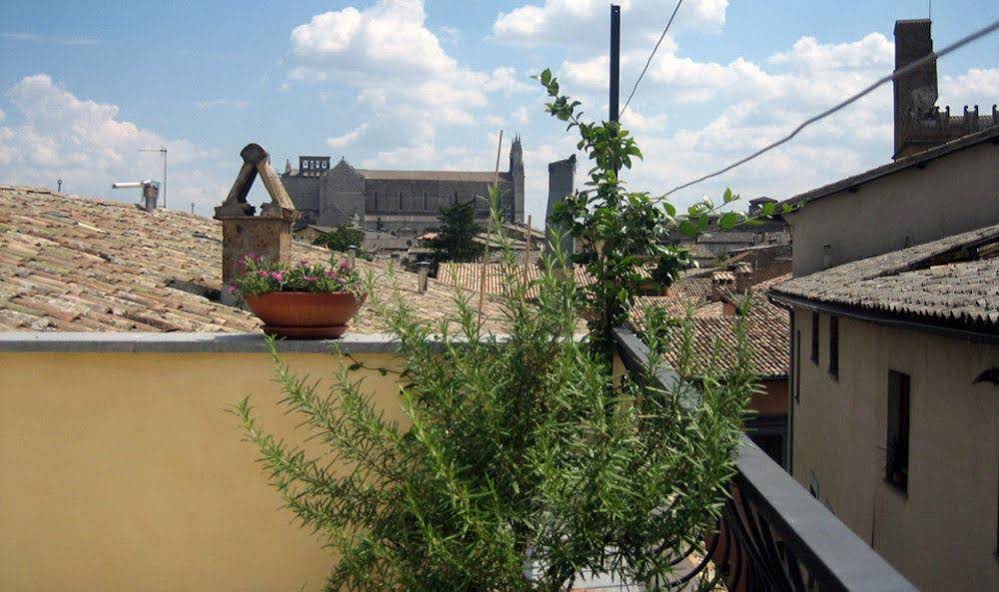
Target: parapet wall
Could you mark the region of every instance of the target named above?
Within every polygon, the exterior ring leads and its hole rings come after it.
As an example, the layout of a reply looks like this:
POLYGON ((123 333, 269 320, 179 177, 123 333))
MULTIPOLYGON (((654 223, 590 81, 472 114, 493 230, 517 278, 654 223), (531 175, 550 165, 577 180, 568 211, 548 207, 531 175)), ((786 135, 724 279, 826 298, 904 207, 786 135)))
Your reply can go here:
MULTIPOLYGON (((259 335, 0 333, 0 542, 0 591, 127 590, 132 591, 321 590, 333 561, 321 540, 298 527, 255 461, 259 454, 242 439, 237 419, 225 409, 251 393, 264 427, 283 435, 292 434, 299 419, 282 413, 265 340, 259 335)), ((325 342, 288 342, 280 346, 292 368, 316 378, 329 377, 336 363, 325 342)), ((343 349, 367 366, 398 368, 395 346, 385 335, 357 335, 343 340, 343 349)), ((361 372, 375 402, 392 418, 402 419, 393 373, 361 372)))

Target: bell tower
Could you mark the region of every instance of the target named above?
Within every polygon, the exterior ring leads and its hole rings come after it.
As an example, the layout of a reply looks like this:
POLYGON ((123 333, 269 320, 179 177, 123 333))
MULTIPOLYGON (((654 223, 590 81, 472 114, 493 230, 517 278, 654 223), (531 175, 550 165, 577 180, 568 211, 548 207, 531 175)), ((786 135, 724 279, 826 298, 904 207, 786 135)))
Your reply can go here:
POLYGON ((520 137, 518 133, 515 137, 511 146, 509 173, 511 179, 513 192, 513 222, 521 224, 524 222, 525 177, 524 172, 523 151, 520 137))

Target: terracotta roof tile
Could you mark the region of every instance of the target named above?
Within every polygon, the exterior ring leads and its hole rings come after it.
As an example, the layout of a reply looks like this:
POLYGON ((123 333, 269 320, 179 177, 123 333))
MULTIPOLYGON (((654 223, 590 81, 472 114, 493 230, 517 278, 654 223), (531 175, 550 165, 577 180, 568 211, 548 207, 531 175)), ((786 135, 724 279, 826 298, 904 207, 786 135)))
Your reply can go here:
MULTIPOLYGON (((200 295, 167 286, 177 279, 215 291, 221 289, 221 225, 217 221, 176 211, 143 212, 131 205, 81 198, 28 187, 0 186, 0 330, 49 331, 177 331, 240 332, 257 330, 259 321, 247 311, 215 302, 200 295)), ((418 295, 416 274, 396 271, 401 296, 427 319, 439 319, 453 312, 454 289, 431 279, 426 294, 418 295)), ((352 331, 377 332, 387 329, 370 308, 364 308, 352 323, 352 331)), ((294 258, 320 262, 329 258, 326 250, 295 242, 294 258)), ((358 260, 358 268, 376 272, 378 289, 387 292, 392 289, 384 274, 388 265, 358 260)), ((488 329, 499 330, 500 309, 492 299, 486 299, 485 308, 488 329)))
MULTIPOLYGON (((479 291, 482 281, 483 265, 485 265, 485 286, 484 291, 488 294, 503 294, 505 283, 506 274, 504 270, 505 265, 501 263, 490 263, 470 262, 466 263, 442 262, 438 264, 437 280, 445 284, 467 290, 479 291)), ((540 276, 540 268, 536 265, 529 265, 525 266, 517 265, 516 273, 526 273, 528 281, 537 281, 540 276)), ((591 281, 590 277, 582 267, 576 266, 574 272, 576 281, 581 285, 588 285, 591 281)), ((529 290, 527 295, 529 299, 537 297, 538 290, 535 285, 529 290)))
POLYGON ((796 297, 814 301, 844 305, 877 312, 939 320, 974 326, 994 326, 999 323, 999 258, 995 248, 999 243, 999 225, 987 227, 886 254, 848 263, 785 282, 773 288, 774 294, 796 297))
MULTIPOLYGON (((635 330, 642 330, 646 308, 650 306, 662 307, 674 318, 684 318, 687 308, 691 308, 693 331, 692 340, 693 356, 692 363, 694 372, 699 372, 713 364, 722 370, 731 368, 736 360, 736 334, 738 317, 725 314, 725 303, 710 300, 711 281, 703 278, 684 278, 673 284, 665 296, 638 298, 631 312, 630 323, 635 330)), ((790 359, 788 348, 789 330, 788 313, 769 302, 767 292, 771 286, 786 280, 790 276, 782 276, 753 285, 746 328, 750 352, 750 362, 754 371, 763 377, 783 377, 788 375, 790 359)), ((673 367, 679 366, 681 355, 681 329, 675 328, 668 331, 670 345, 666 353, 666 363, 673 367)), ((741 296, 728 294, 729 304, 741 305, 741 296)))

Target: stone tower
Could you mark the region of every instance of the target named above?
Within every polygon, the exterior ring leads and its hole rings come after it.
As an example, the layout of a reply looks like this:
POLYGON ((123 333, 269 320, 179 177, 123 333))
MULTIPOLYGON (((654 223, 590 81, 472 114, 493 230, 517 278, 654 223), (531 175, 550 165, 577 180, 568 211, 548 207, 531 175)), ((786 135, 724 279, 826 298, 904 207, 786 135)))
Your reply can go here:
MULTIPOLYGON (((551 252, 557 234, 566 229, 557 229, 551 220, 556 205, 574 193, 574 180, 576 161, 576 156, 572 154, 569 158, 548 164, 549 178, 549 187, 546 217, 546 242, 551 252)), ((562 234, 561 248, 568 255, 572 255, 574 251, 574 243, 572 237, 567 234, 562 234)))
MULTIPOLYGON (((918 69, 894 81, 894 157, 898 158, 906 154, 905 145, 910 135, 908 131, 914 123, 926 118, 935 107, 938 96, 936 61, 931 61, 918 69)), ((931 21, 927 19, 897 20, 894 28, 895 46, 895 68, 898 69, 926 56, 934 50, 931 34, 931 21)))
POLYGON ((514 201, 513 222, 522 224, 524 222, 525 196, 525 178, 523 156, 523 151, 519 135, 516 135, 511 146, 509 173, 511 177, 514 201))

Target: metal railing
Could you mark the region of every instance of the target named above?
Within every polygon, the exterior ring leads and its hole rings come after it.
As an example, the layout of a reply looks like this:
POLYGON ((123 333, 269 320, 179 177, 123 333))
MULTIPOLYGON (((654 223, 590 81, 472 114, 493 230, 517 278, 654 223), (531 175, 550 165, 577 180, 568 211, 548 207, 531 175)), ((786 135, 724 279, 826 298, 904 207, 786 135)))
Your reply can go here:
MULTIPOLYGON (((704 570, 710 562, 713 575, 731 591, 801 592, 813 591, 911 592, 917 589, 882 558, 747 437, 742 435, 736 466, 737 472, 731 483, 731 494, 718 532, 706 544, 706 557, 694 567, 694 571, 704 570)), ((649 349, 636 334, 626 328, 618 328, 615 332, 619 355, 625 366, 632 370, 648 366, 649 349)), ((656 378, 667 388, 673 387, 681 378, 668 368, 656 372, 656 378)), ((696 397, 696 391, 691 387, 689 396, 696 397)))

